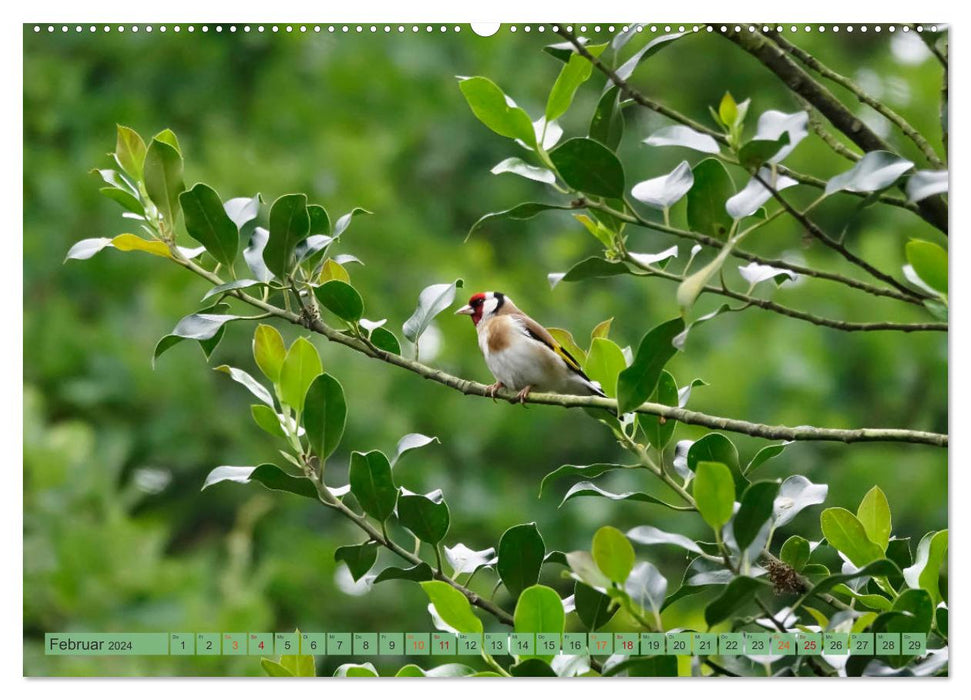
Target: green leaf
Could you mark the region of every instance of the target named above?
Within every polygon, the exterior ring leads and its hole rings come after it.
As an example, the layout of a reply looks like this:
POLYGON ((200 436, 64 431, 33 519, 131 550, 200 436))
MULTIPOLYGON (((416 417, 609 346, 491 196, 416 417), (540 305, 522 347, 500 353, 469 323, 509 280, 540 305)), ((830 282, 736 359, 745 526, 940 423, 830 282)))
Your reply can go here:
POLYGON ((636 53, 616 70, 616 75, 622 80, 627 80, 632 74, 636 67, 665 47, 671 42, 690 33, 688 32, 678 32, 660 36, 653 39, 636 53))
POLYGON ((275 465, 267 463, 254 467, 223 466, 213 469, 206 478, 202 488, 203 491, 210 486, 225 481, 244 483, 255 481, 272 490, 288 492, 316 500, 318 496, 316 488, 310 480, 302 477, 295 477, 288 474, 275 465))
POLYGON ((113 187, 100 188, 99 192, 120 204, 123 208, 140 216, 144 216, 145 212, 143 205, 136 197, 126 190, 120 189, 113 187))
POLYGON ((603 676, 610 677, 625 674, 629 677, 678 677, 678 656, 672 655, 640 657, 627 658, 613 665, 604 671, 603 676))
POLYGON ((217 262, 228 267, 232 265, 238 252, 239 240, 239 232, 235 224, 229 217, 217 192, 204 183, 197 183, 192 189, 181 193, 179 199, 185 219, 186 230, 192 238, 201 243, 217 262))
MULTIPOLYGON (((669 443, 677 424, 676 420, 648 414, 637 414, 637 423, 647 438, 651 446, 660 451, 669 443)), ((679 396, 675 378, 668 372, 663 369, 659 377, 655 393, 651 400, 667 406, 677 407, 679 403, 679 396)))
POLYGON ((553 121, 563 115, 568 109, 573 100, 574 95, 579 86, 589 79, 593 66, 589 60, 580 54, 574 53, 563 67, 552 87, 545 110, 545 115, 547 122, 553 121))
POLYGON ((334 225, 333 238, 336 239, 344 233, 354 218, 360 215, 369 215, 373 213, 360 207, 355 207, 353 210, 339 217, 334 225))
POLYGON ((592 195, 616 198, 623 198, 625 189, 625 178, 622 165, 614 153, 597 141, 587 138, 571 138, 550 152, 550 158, 563 180, 573 189, 592 195))
POLYGON ((265 283, 270 282, 274 277, 273 273, 268 268, 263 258, 263 254, 269 238, 269 233, 264 227, 256 226, 251 235, 249 245, 243 250, 243 256, 253 276, 265 283))
POLYGON ((435 317, 453 304, 457 289, 463 286, 462 278, 450 284, 434 284, 427 287, 420 293, 417 307, 410 318, 403 324, 402 329, 404 336, 413 343, 417 344, 419 339, 435 317))
POLYGON ((286 434, 282 428, 280 422, 280 418, 274 409, 264 404, 251 405, 251 414, 255 423, 267 433, 276 437, 286 438, 286 434))
MULTIPOLYGON (((687 313, 694 304, 697 298, 704 290, 707 284, 721 269, 725 261, 733 249, 737 239, 733 238, 724 244, 716 257, 702 268, 686 278, 679 284, 676 295, 677 302, 683 313, 687 313)), ((723 309, 727 311, 727 304, 723 309)))
POLYGON ((860 193, 876 192, 887 188, 894 184, 903 174, 912 168, 914 164, 910 161, 887 151, 870 151, 863 156, 851 169, 835 176, 828 180, 824 192, 827 195, 843 190, 860 193))
POLYGON ((933 289, 945 295, 948 293, 948 253, 940 246, 925 240, 913 239, 907 243, 905 249, 907 261, 913 268, 920 279, 933 289))
POLYGON ((343 561, 348 567, 354 581, 357 581, 369 571, 377 559, 377 542, 366 542, 359 545, 352 545, 339 547, 334 554, 335 561, 343 561))
POLYGON ((878 546, 882 552, 886 552, 891 532, 891 514, 888 502, 884 493, 878 486, 874 486, 863 498, 857 512, 857 518, 863 526, 869 540, 878 546))
POLYGON ((335 451, 341 440, 346 422, 346 405, 344 392, 340 383, 329 374, 320 374, 313 381, 307 390, 302 420, 311 449, 323 462, 335 451))
POLYGON ((548 184, 553 184, 556 180, 555 175, 549 170, 545 168, 531 165, 519 158, 511 157, 502 161, 492 168, 490 172, 494 174, 510 173, 518 175, 524 178, 548 184))
POLYGON ((398 489, 393 480, 390 463, 382 452, 375 450, 367 453, 353 452, 350 461, 349 477, 351 492, 366 513, 381 522, 385 521, 394 511, 398 496, 398 489))
POLYGON ((317 351, 313 344, 305 338, 298 338, 291 346, 281 366, 279 384, 279 396, 282 402, 294 409, 298 413, 302 413, 306 394, 311 383, 322 371, 321 362, 317 351))
POLYGON ((631 270, 623 262, 610 262, 601 257, 590 257, 576 264, 566 274, 554 273, 547 276, 552 289, 561 281, 570 282, 581 281, 594 278, 604 278, 624 274, 631 274, 631 270))
POLYGON ((759 450, 744 469, 743 474, 748 476, 757 468, 770 459, 777 456, 783 452, 789 443, 785 442, 778 444, 770 445, 759 450))
POLYGON ((511 666, 509 670, 510 674, 514 677, 556 677, 556 673, 546 661, 536 657, 531 657, 511 666))
POLYGON ((790 134, 786 131, 774 139, 753 139, 740 148, 738 158, 741 166, 749 170, 755 170, 778 154, 782 149, 790 144, 790 134))
POLYGON ((421 448, 435 442, 440 442, 437 437, 431 437, 418 433, 409 433, 400 438, 396 446, 395 452, 390 461, 393 468, 403 455, 413 450, 421 448))
POLYGON ((517 598, 523 590, 537 583, 545 552, 545 544, 534 522, 513 526, 505 531, 500 539, 497 551, 498 558, 497 571, 503 584, 513 598, 517 598))
POLYGON ((943 601, 939 586, 940 570, 942 565, 946 560, 946 555, 948 547, 948 530, 942 530, 935 533, 929 533, 922 538, 917 549, 914 565, 904 570, 903 574, 908 586, 914 589, 918 588, 928 591, 936 605, 943 601))
POLYGON ((170 129, 166 128, 154 136, 153 139, 160 141, 172 147, 181 155, 181 148, 175 133, 170 129))
MULTIPOLYGON (((565 613, 563 604, 555 590, 543 585, 533 585, 523 591, 516 604, 514 615, 514 631, 519 634, 529 634, 544 633, 563 634, 565 627, 565 613)), ((541 659, 548 662, 553 659, 554 655, 535 654, 535 655, 520 655, 520 659, 531 658, 541 659)))
POLYGON ((259 324, 254 332, 253 353, 256 364, 267 378, 275 384, 279 381, 282 368, 286 355, 286 350, 282 336, 276 328, 265 324, 259 324))
POLYGON ((229 375, 232 379, 246 388, 257 398, 272 409, 274 405, 273 399, 269 392, 264 387, 245 371, 225 365, 221 365, 213 369, 229 375))
POLYGON ((737 576, 727 585, 719 597, 714 600, 705 607, 705 622, 710 628, 733 616, 737 616, 743 606, 750 603, 756 592, 768 585, 764 580, 743 576, 737 576))
POLYGON ((595 338, 608 338, 611 326, 614 319, 612 317, 597 324, 591 331, 591 344, 595 338))
POLYGON ((206 301, 213 297, 218 296, 236 290, 246 289, 255 286, 261 286, 265 284, 259 280, 251 279, 237 279, 216 286, 207 291, 201 301, 206 301))
POLYGON ((720 150, 718 143, 712 136, 702 133, 683 125, 674 125, 657 130, 642 142, 647 145, 656 147, 669 146, 680 146, 704 153, 718 154, 720 150))
POLYGON ((370 340, 377 348, 396 355, 401 355, 401 350, 400 345, 394 333, 382 327, 374 329, 370 335, 370 340))
POLYGON ((592 496, 601 497, 616 501, 628 500, 641 502, 652 503, 676 510, 683 510, 683 507, 676 507, 650 494, 642 492, 627 492, 615 493, 607 491, 588 481, 584 481, 576 484, 570 488, 564 496, 560 504, 560 508, 567 502, 577 497, 592 496))
POLYGON ((738 106, 731 94, 726 91, 719 105, 718 112, 718 116, 722 124, 727 127, 733 127, 738 119, 738 106))
POLYGON ((277 662, 267 658, 261 658, 261 666, 268 676, 273 677, 293 677, 293 674, 286 668, 277 662))
POLYGON ((179 211, 179 196, 184 190, 182 157, 178 150, 171 145, 160 140, 156 137, 148 147, 144 163, 145 191, 155 205, 170 231, 174 231, 175 222, 179 211))
POLYGON ((460 80, 459 85, 461 91, 476 117, 486 126, 493 131, 508 138, 521 140, 531 148, 536 146, 536 138, 531 121, 526 112, 517 106, 509 104, 510 100, 495 83, 485 77, 473 77, 460 80))
POLYGON ((422 541, 436 545, 446 536, 450 525, 450 514, 446 503, 441 497, 440 490, 427 495, 404 493, 398 498, 397 511, 399 522, 422 541))
POLYGON ((607 623, 613 616, 618 608, 611 606, 611 599, 606 595, 583 583, 576 581, 574 591, 574 600, 577 613, 581 621, 588 630, 595 631, 607 623))
POLYGON ((717 531, 728 522, 732 515, 735 495, 735 486, 732 474, 728 467, 722 463, 705 461, 697 464, 693 486, 693 494, 697 504, 698 510, 702 517, 713 529, 717 531))
POLYGON ((471 604, 464 595, 447 583, 440 581, 425 581, 420 584, 438 614, 445 623, 460 633, 479 634, 483 633, 483 626, 481 620, 475 615, 471 604))
POLYGON ((612 582, 621 583, 625 582, 633 567, 635 556, 633 548, 626 536, 619 530, 611 526, 605 526, 598 529, 593 538, 591 555, 598 567, 612 582))
POLYGON ((269 220, 269 238, 263 251, 263 259, 268 269, 281 279, 285 279, 290 273, 294 264, 294 252, 298 243, 309 235, 310 220, 307 208, 307 197, 303 194, 288 194, 280 197, 272 203, 269 220))
POLYGON ((89 259, 105 248, 112 245, 112 238, 102 237, 100 238, 94 238, 84 239, 74 244, 66 254, 65 261, 72 259, 81 260, 89 259))
POLYGON ((673 339, 684 330, 684 320, 679 317, 658 325, 644 336, 639 346, 631 366, 622 371, 618 378, 618 408, 622 414, 637 408, 651 396, 657 384, 659 376, 665 365, 677 351, 673 344, 673 339))
POLYGON ((594 338, 584 366, 585 371, 591 379, 600 383, 608 396, 616 398, 617 390, 617 377, 626 367, 626 361, 620 347, 611 340, 604 338, 594 338))
POLYGON ((608 472, 618 470, 636 468, 631 466, 611 463, 598 463, 598 464, 578 466, 576 465, 563 465, 546 475, 541 482, 539 497, 541 498, 547 483, 563 476, 582 476, 588 478, 594 478, 608 472))
POLYGON ((610 149, 615 151, 620 142, 623 135, 625 123, 622 109, 620 105, 620 91, 619 86, 614 85, 604 92, 598 103, 590 123, 588 135, 610 149))
POLYGON ((687 206, 688 227, 693 231, 716 238, 724 238, 732 227, 733 221, 725 207, 727 200, 735 194, 735 188, 730 176, 722 163, 714 158, 706 158, 693 167, 694 185, 688 193, 687 206))
POLYGON ((598 591, 604 592, 612 586, 611 581, 599 568, 590 553, 583 551, 574 551, 565 555, 569 567, 571 571, 570 576, 576 580, 582 582, 598 591))
POLYGON ((659 544, 671 544, 682 548, 688 551, 700 554, 704 553, 701 548, 695 541, 688 537, 675 533, 666 532, 650 525, 642 525, 631 529, 627 533, 628 538, 635 542, 646 545, 659 544))
POLYGON ((359 321, 364 312, 363 301, 359 293, 348 283, 334 279, 314 289, 314 294, 323 306, 343 320, 353 322, 359 321))
POLYGON ((117 125, 117 135, 115 153, 115 158, 124 171, 136 181, 143 180, 143 168, 146 157, 147 148, 143 140, 137 132, 127 126, 117 125))
POLYGON ((534 202, 525 202, 517 205, 509 209, 501 211, 488 213, 479 218, 472 226, 469 231, 468 237, 491 222, 502 219, 525 220, 531 219, 541 212, 552 210, 570 210, 574 207, 567 205, 550 204, 534 202))
POLYGON ((797 571, 801 571, 808 562, 811 554, 809 542, 805 538, 798 536, 790 536, 783 545, 780 551, 780 559, 797 571))
POLYGON ((230 199, 223 203, 223 207, 226 214, 240 231, 250 222, 256 219, 259 215, 260 205, 262 201, 261 195, 259 193, 252 197, 239 197, 230 199))
POLYGON ((775 481, 761 481, 750 484, 741 496, 739 509, 734 517, 733 532, 739 549, 744 550, 753 542, 762 526, 772 517, 774 500, 779 490, 779 483, 775 481))
POLYGON ((348 663, 340 665, 334 672, 333 677, 378 677, 379 675, 372 663, 366 662, 362 664, 348 663))
POLYGON ((855 566, 860 567, 882 558, 884 552, 869 539, 863 525, 854 514, 844 508, 828 508, 821 513, 820 520, 821 529, 829 544, 847 556, 855 566))
POLYGON ((638 562, 633 568, 624 585, 624 589, 631 600, 643 609, 651 611, 658 616, 663 608, 668 586, 668 581, 653 564, 646 562, 638 562))
POLYGON ((935 607, 930 594, 925 589, 911 589, 902 592, 893 603, 891 610, 910 613, 913 617, 912 623, 907 632, 929 633, 934 619, 935 607))
POLYGON ((666 210, 673 206, 692 190, 695 181, 693 173, 687 161, 682 161, 671 171, 663 175, 637 183, 631 190, 631 195, 639 201, 655 209, 666 210))
POLYGON ((304 655, 280 655, 280 665, 290 673, 294 677, 316 677, 316 672, 314 656, 308 654, 304 655))
POLYGON ((225 304, 220 304, 203 311, 188 315, 180 320, 172 331, 158 342, 153 353, 153 364, 167 350, 184 339, 197 340, 201 344, 207 341, 212 341, 211 345, 202 347, 207 354, 207 359, 215 345, 221 337, 224 325, 229 322, 241 318, 238 316, 206 312, 212 310, 229 308, 225 304))
POLYGON ((432 580, 434 577, 434 573, 429 565, 422 561, 421 563, 412 567, 405 569, 393 566, 388 567, 378 574, 373 583, 378 583, 390 580, 409 580, 418 582, 432 580))
POLYGON ((310 222, 309 235, 324 235, 329 236, 331 232, 331 226, 329 216, 326 210, 323 206, 316 204, 308 204, 308 215, 310 222))

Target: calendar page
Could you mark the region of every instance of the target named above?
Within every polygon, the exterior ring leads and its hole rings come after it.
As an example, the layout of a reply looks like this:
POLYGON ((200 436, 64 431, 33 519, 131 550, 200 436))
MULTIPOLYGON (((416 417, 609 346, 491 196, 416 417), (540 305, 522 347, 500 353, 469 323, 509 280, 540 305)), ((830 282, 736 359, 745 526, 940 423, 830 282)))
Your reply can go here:
POLYGON ((660 23, 633 6, 600 22, 449 23, 35 23, 23 24, 23 675, 34 677, 197 676, 503 678, 895 677, 948 675, 949 33, 945 23, 660 23))

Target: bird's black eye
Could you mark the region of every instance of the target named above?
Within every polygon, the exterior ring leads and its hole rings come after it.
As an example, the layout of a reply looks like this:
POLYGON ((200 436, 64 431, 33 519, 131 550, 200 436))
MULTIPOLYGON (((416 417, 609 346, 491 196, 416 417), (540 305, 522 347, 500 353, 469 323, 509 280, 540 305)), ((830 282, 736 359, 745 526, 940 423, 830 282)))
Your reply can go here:
POLYGON ((484 303, 484 299, 478 298, 480 299, 476 299, 471 302, 471 306, 475 307, 479 307, 480 306, 484 303))

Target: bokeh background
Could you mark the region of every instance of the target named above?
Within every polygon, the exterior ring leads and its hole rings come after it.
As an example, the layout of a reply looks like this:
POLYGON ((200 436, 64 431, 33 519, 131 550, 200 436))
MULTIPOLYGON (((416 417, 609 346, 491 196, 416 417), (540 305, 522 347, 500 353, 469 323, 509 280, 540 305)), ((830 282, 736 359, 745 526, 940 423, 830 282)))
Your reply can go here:
MULTIPOLYGON (((186 182, 206 181, 225 198, 261 193, 266 201, 299 190, 337 216, 359 205, 375 213, 355 220, 339 247, 365 261, 350 270, 371 318, 386 318, 398 335, 424 285, 464 277, 467 291, 501 289, 544 324, 569 328, 584 346, 593 325, 613 316, 612 339, 635 347, 646 329, 677 314, 671 282, 622 278, 548 287, 546 276, 598 251, 596 242, 568 215, 548 214, 527 222, 505 222, 463 243, 468 227, 484 213, 555 195, 540 184, 488 171, 517 148, 476 122, 458 90, 455 75, 488 75, 533 115, 539 115, 561 64, 540 49, 557 38, 504 28, 488 39, 469 31, 362 33, 185 32, 35 33, 31 24, 24 31, 24 668, 27 675, 260 675, 258 657, 44 657, 43 633, 63 631, 431 631, 424 593, 411 582, 388 582, 363 593, 333 561, 334 548, 361 538, 334 514, 294 496, 231 483, 199 492, 212 467, 279 460, 273 439, 251 425, 246 391, 209 368, 195 343, 182 343, 151 366, 154 344, 199 303, 205 283, 158 258, 108 249, 89 261, 62 262, 75 241, 129 231, 116 206, 99 195, 93 167, 108 167, 118 122, 149 136, 168 126, 177 132, 186 158, 186 182)), ((344 478, 349 450, 392 449, 401 434, 421 431, 442 441, 405 458, 396 470, 397 481, 414 492, 443 488, 453 515, 447 543, 486 549, 511 525, 536 521, 550 549, 586 549, 596 527, 646 524, 700 537, 703 523, 650 505, 579 499, 557 508, 568 480, 538 499, 539 479, 557 466, 626 459, 605 429, 581 412, 534 406, 526 409, 468 397, 316 339, 326 370, 341 379, 349 395, 348 431, 328 473, 335 484, 344 478)), ((710 384, 694 390, 690 408, 767 423, 947 430, 947 337, 938 333, 841 333, 750 309, 697 327, 670 367, 681 385, 698 376, 710 384)), ((914 537, 947 526, 947 456, 944 450, 921 446, 796 444, 763 468, 765 478, 800 473, 831 487, 827 505, 854 508, 874 483, 889 495, 896 535, 914 537)), ((752 100, 750 130, 761 111, 799 109, 776 78, 728 41, 702 32, 671 44, 639 69, 632 82, 647 94, 703 122, 725 91, 752 100)), ((793 40, 879 96, 939 145, 940 67, 914 35, 800 33, 793 40)), ((915 215, 842 195, 820 207, 815 220, 878 266, 899 272, 909 237, 947 242, 915 215)), ((920 311, 815 280, 772 290, 777 301, 832 317, 859 320, 930 320, 920 311)), ((692 152, 649 148, 639 143, 666 120, 632 108, 620 151, 630 184, 668 171, 692 152)), ((443 315, 434 332, 438 347, 426 359, 454 374, 490 382, 467 318, 443 315)), ((851 272, 783 218, 747 242, 754 249, 851 272)), ((787 158, 788 166, 826 178, 849 167, 812 135, 787 158)), ((226 363, 257 373, 250 353, 251 325, 231 325, 210 366, 226 363)), ((568 136, 583 134, 604 81, 595 74, 562 122, 568 136)), ((676 586, 687 563, 680 549, 643 549, 676 586)), ((656 252, 675 242, 656 232, 631 229, 629 246, 637 252, 656 252)), ((644 475, 616 474, 599 482, 611 490, 658 490, 644 475)), ((803 512, 776 540, 796 532, 818 540, 818 507, 803 512)), ((872 111, 849 102, 905 155, 917 155, 872 111)), ((745 461, 765 443, 733 436, 745 461)), ((698 615, 703 599, 679 604, 681 616, 698 615)), ((698 438, 704 431, 680 425, 675 439, 698 438)), ((570 588, 552 569, 543 580, 565 592, 570 588)), ((319 672, 330 672, 342 659, 318 659, 319 672)), ((808 202, 814 190, 790 189, 796 201, 808 202)), ((630 42, 629 53, 654 36, 647 31, 630 42)), ((478 584, 487 594, 495 579, 483 571, 478 584)), ((383 672, 404 661, 373 659, 383 672)), ((702 297, 699 315, 721 302, 702 297)), ((280 327, 289 343, 300 331, 280 327)))

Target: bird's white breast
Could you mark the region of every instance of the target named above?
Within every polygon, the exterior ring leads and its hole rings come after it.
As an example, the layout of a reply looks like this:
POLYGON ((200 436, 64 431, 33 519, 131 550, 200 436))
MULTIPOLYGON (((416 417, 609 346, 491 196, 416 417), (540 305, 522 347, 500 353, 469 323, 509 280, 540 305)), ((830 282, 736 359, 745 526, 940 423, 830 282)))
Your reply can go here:
POLYGON ((537 391, 558 391, 567 379, 568 370, 562 360, 551 350, 541 343, 527 336, 523 324, 513 316, 497 316, 480 324, 478 329, 478 342, 487 364, 494 377, 505 386, 518 391, 530 385, 537 391))

